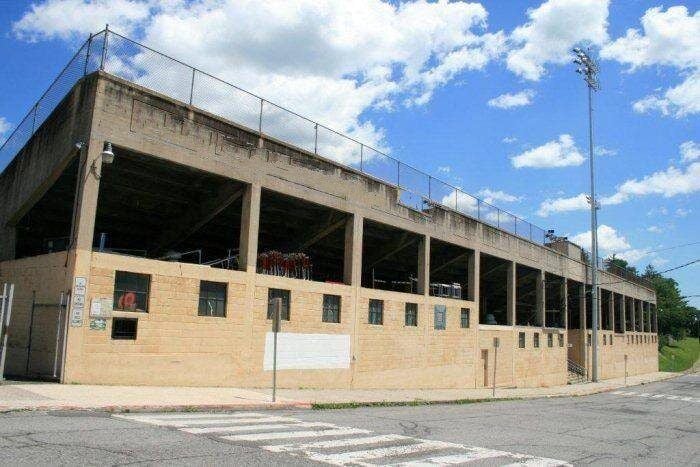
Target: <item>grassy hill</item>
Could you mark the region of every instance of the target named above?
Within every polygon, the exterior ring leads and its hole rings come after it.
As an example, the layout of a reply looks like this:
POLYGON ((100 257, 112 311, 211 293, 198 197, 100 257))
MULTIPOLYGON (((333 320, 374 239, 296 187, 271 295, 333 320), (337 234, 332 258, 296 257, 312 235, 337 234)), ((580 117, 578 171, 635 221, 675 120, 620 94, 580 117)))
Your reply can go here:
POLYGON ((670 344, 662 347, 659 353, 659 371, 674 371, 678 372, 686 370, 693 366, 700 356, 700 343, 696 337, 689 337, 675 342, 674 344, 670 344))

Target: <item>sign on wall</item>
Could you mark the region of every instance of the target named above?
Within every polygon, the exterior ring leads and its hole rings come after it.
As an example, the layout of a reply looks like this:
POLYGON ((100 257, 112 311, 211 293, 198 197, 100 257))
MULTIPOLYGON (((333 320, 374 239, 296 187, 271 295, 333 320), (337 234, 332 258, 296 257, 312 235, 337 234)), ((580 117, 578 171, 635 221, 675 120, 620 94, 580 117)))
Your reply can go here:
POLYGON ((70 318, 70 325, 73 327, 78 327, 82 326, 85 306, 85 298, 87 283, 87 279, 84 277, 75 277, 72 299, 70 318))
MULTIPOLYGON (((281 332, 277 334, 278 339, 277 346, 277 369, 348 369, 350 364, 350 336, 345 334, 312 334, 290 333, 281 332)), ((263 365, 265 370, 272 370, 273 362, 273 345, 274 333, 268 331, 266 335, 264 359, 263 365)))

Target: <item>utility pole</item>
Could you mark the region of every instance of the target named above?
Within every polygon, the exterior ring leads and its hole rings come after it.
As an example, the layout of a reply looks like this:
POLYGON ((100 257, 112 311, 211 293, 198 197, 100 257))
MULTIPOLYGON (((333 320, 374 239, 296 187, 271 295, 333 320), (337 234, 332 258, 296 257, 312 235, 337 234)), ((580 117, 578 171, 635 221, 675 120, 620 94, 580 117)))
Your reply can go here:
POLYGON ((576 57, 573 62, 578 65, 576 72, 582 75, 587 85, 588 91, 589 137, 590 196, 589 202, 591 207, 591 234, 592 238, 591 247, 592 251, 591 266, 592 294, 592 367, 592 382, 598 382, 598 313, 599 307, 597 266, 598 258, 597 217, 598 205, 595 194, 594 161, 593 130, 593 119, 592 96, 593 91, 599 91, 600 87, 597 76, 599 70, 598 66, 590 56, 590 48, 587 53, 578 48, 574 48, 573 52, 576 57))

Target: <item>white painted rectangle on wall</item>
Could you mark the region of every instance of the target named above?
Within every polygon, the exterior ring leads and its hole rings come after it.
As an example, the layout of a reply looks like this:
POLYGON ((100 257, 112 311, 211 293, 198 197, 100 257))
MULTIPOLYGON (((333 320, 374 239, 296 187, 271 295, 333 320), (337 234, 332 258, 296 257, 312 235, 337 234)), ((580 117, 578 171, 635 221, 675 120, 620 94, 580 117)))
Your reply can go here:
MULTIPOLYGON (((287 369, 344 369, 349 368, 350 360, 350 335, 344 334, 309 334, 280 332, 277 338, 277 368, 282 370, 287 369)), ((264 360, 264 370, 272 370, 273 364, 273 346, 274 332, 266 333, 264 360)))

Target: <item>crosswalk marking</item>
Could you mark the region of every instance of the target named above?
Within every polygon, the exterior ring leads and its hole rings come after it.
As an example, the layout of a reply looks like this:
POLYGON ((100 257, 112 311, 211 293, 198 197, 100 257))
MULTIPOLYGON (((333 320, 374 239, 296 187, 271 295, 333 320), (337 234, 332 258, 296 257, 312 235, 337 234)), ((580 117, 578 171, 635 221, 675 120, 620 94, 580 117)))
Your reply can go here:
POLYGON ((223 436, 220 438, 235 441, 261 441, 300 438, 310 438, 336 436, 358 434, 363 434, 370 433, 370 431, 356 428, 345 428, 344 427, 325 430, 292 431, 278 432, 273 432, 239 435, 223 436))
POLYGON ((642 393, 619 391, 613 391, 609 394, 620 396, 629 396, 638 397, 657 400, 660 399, 664 399, 678 401, 691 402, 700 403, 700 398, 695 398, 687 396, 672 395, 666 394, 658 394, 642 393))
POLYGON ((324 423, 302 422, 292 422, 294 423, 276 424, 268 424, 236 426, 232 426, 197 428, 182 428, 181 431, 193 434, 226 433, 230 433, 250 431, 279 430, 289 428, 295 428, 299 427, 312 428, 333 427, 335 425, 324 423))
POLYGON ((410 440, 413 438, 406 436, 390 434, 392 435, 382 435, 339 440, 323 441, 297 444, 277 445, 273 445, 263 446, 263 449, 273 452, 283 452, 302 451, 310 449, 334 448, 370 444, 377 444, 394 441, 403 440, 410 440))
POLYGON ((570 466, 565 461, 478 447, 472 447, 443 441, 429 440, 395 434, 379 434, 369 430, 337 425, 323 422, 309 422, 290 417, 275 416, 261 413, 243 412, 239 413, 153 414, 132 414, 114 415, 114 417, 141 423, 172 428, 193 435, 210 435, 226 441, 253 443, 265 450, 338 466, 350 465, 367 467, 376 465, 411 467, 466 464, 488 460, 492 464, 519 466, 570 466))
POLYGON ((341 453, 329 454, 324 454, 313 452, 308 455, 309 459, 338 465, 342 465, 381 458, 420 453, 423 452, 440 450, 441 449, 458 448, 461 446, 451 443, 424 440, 415 444, 385 447, 356 451, 346 451, 341 453))

